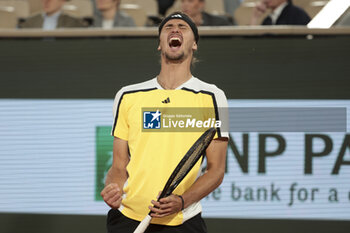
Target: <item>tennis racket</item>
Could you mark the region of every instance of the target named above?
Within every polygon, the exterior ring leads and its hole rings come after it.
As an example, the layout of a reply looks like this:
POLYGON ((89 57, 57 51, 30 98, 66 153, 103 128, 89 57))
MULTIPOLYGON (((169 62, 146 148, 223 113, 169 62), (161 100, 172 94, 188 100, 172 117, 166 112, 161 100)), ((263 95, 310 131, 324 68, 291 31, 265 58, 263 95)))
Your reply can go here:
MULTIPOLYGON (((162 198, 170 195, 174 190, 190 171, 200 158, 201 157, 212 140, 216 132, 216 128, 210 128, 201 135, 184 156, 172 173, 164 187, 159 197, 158 198, 158 202, 162 198)), ((142 233, 146 230, 150 223, 152 217, 150 216, 151 212, 143 219, 133 233, 142 233)))

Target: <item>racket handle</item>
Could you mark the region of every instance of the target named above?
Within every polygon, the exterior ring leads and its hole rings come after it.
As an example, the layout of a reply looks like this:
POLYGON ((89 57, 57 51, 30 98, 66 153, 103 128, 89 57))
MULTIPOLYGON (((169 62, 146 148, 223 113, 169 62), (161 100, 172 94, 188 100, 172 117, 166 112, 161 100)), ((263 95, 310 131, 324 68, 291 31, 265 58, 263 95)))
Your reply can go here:
POLYGON ((152 218, 150 215, 147 215, 140 223, 133 233, 141 233, 145 232, 145 231, 149 225, 152 218))

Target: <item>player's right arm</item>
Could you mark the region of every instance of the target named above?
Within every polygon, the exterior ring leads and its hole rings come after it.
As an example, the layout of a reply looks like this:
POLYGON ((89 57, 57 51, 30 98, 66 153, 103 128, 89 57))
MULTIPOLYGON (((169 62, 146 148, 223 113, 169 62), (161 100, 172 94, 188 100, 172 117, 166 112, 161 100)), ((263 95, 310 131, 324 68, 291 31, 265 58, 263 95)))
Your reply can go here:
POLYGON ((106 177, 105 186, 101 193, 101 195, 106 203, 113 209, 119 209, 122 199, 123 191, 123 187, 128 177, 127 170, 126 168, 129 162, 128 142, 115 136, 113 143, 113 162, 111 167, 108 172, 106 177))

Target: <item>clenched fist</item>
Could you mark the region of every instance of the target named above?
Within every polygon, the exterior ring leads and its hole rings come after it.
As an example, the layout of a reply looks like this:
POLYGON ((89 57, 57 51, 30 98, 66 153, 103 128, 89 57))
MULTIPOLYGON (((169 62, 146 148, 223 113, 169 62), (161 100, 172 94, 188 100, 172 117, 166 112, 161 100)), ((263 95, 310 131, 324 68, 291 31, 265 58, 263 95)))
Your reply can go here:
POLYGON ((104 201, 113 209, 118 209, 120 206, 122 199, 122 192, 119 187, 118 184, 114 183, 112 183, 108 185, 102 190, 101 195, 104 201))

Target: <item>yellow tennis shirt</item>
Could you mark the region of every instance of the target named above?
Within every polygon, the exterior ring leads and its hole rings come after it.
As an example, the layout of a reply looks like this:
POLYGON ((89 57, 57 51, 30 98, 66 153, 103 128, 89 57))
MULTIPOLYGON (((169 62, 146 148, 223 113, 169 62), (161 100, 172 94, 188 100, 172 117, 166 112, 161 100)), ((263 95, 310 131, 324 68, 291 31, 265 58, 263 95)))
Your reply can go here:
MULTIPOLYGON (((189 149, 205 130, 194 132, 186 132, 173 130, 177 125, 175 114, 172 115, 172 109, 185 109, 208 108, 213 110, 209 115, 196 116, 197 120, 211 119, 206 122, 212 126, 213 120, 220 120, 220 113, 219 109, 227 107, 227 100, 223 92, 214 85, 206 83, 193 77, 175 90, 164 90, 158 83, 156 78, 145 82, 124 87, 117 93, 114 103, 114 122, 112 132, 112 136, 128 141, 130 161, 127 166, 128 178, 123 188, 124 194, 120 210, 126 217, 140 221, 150 212, 147 206, 151 205, 151 200, 156 200, 159 193, 163 188, 166 182, 177 165, 189 149), (171 117, 166 121, 161 122, 167 115, 171 117)), ((191 205, 179 213, 162 218, 154 218, 151 223, 166 225, 179 225, 202 211, 199 202, 191 205)), ((185 178, 172 193, 181 195, 192 185, 201 174, 201 161, 199 161, 185 178)), ((202 126, 193 121, 183 122, 181 129, 191 126, 202 126)), ((228 133, 217 127, 217 137, 228 137, 228 133)))

